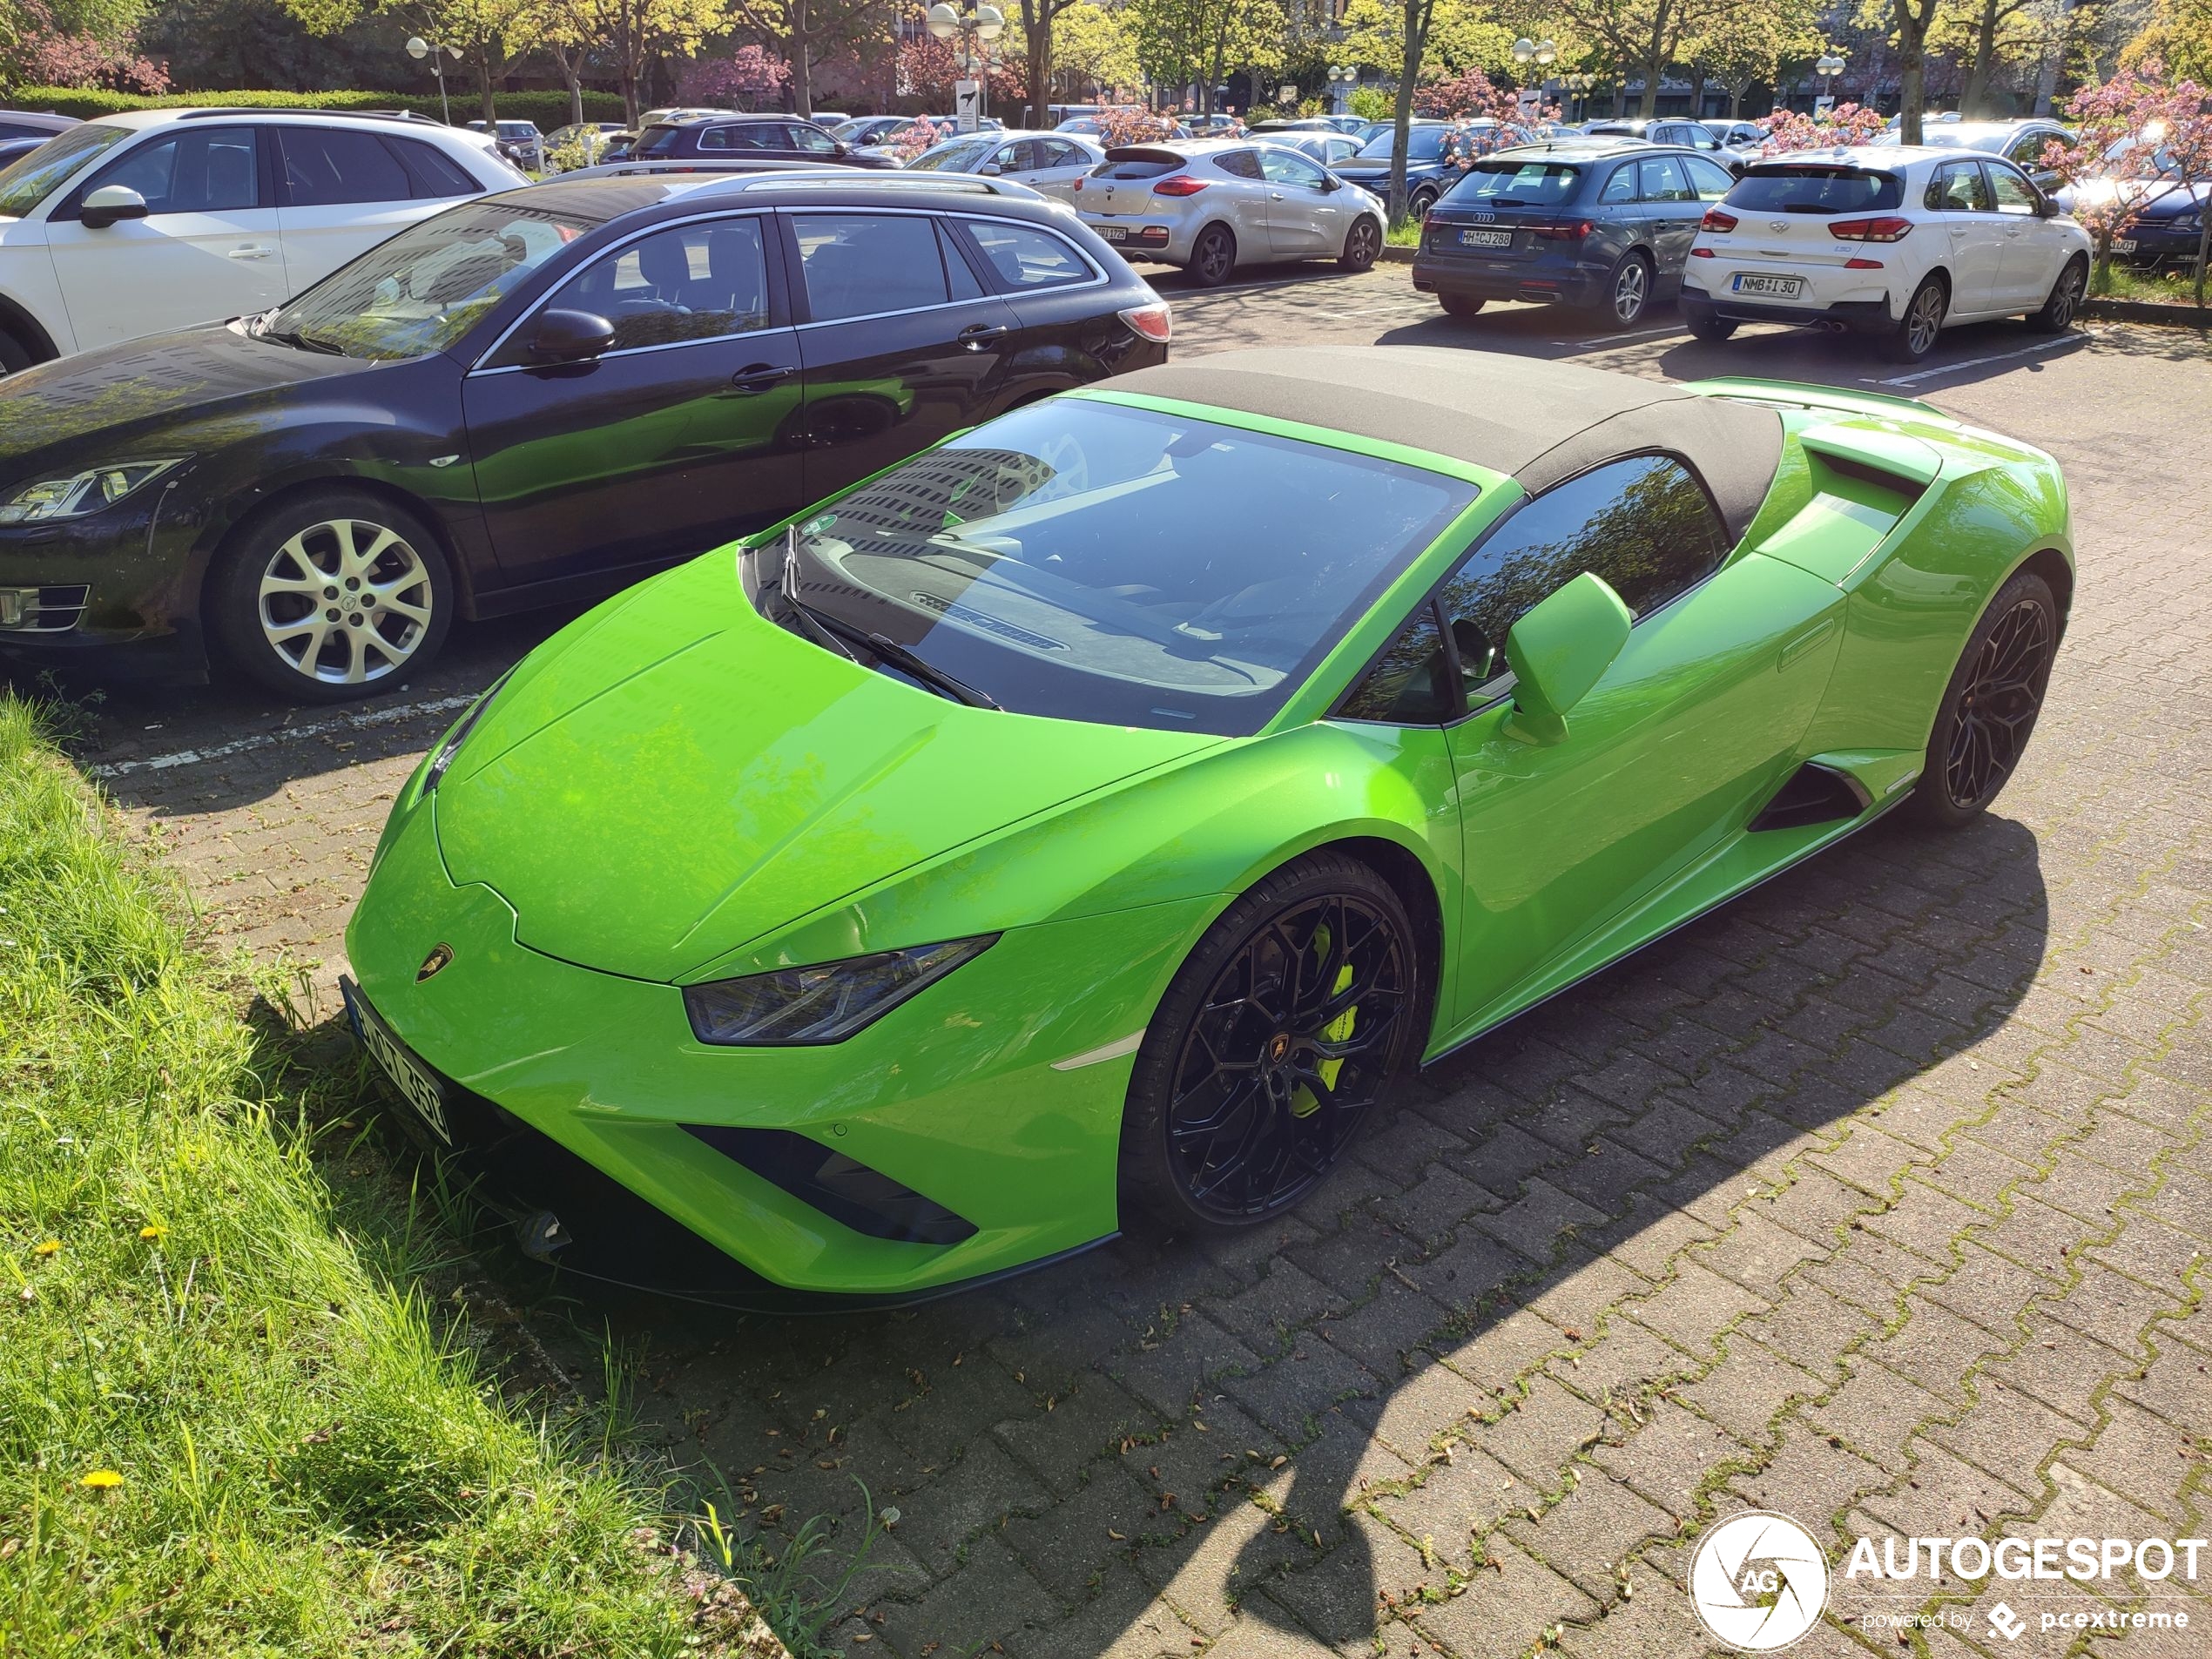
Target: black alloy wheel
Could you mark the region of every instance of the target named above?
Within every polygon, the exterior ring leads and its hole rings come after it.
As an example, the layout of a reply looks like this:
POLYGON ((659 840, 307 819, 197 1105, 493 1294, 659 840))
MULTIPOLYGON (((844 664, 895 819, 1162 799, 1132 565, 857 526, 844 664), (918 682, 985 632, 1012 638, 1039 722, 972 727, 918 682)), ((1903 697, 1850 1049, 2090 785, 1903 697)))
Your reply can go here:
POLYGON ((1921 819, 1948 828, 1965 824, 1986 810, 2017 769, 2043 704, 2060 630, 2057 605, 2049 585, 2039 576, 2024 570, 2013 577, 1999 592, 1971 637, 1938 712, 1913 806, 1921 819))
POLYGON ((1314 854, 1285 867, 1231 906, 1186 962, 1147 1034, 1132 1080, 1123 1151, 1129 1194, 1164 1218, 1231 1230, 1259 1224, 1299 1203, 1332 1169, 1418 1045, 1421 976, 1411 926, 1399 895, 1366 865, 1338 854, 1314 854))
POLYGON ((1379 257, 1382 243, 1382 230, 1374 219, 1363 215, 1355 219, 1348 233, 1339 261, 1341 267, 1356 273, 1371 269, 1379 257))
POLYGON ((1235 235, 1227 226, 1217 223, 1204 227, 1194 242, 1188 269, 1202 287, 1215 287, 1228 282, 1236 266, 1237 248, 1235 235))

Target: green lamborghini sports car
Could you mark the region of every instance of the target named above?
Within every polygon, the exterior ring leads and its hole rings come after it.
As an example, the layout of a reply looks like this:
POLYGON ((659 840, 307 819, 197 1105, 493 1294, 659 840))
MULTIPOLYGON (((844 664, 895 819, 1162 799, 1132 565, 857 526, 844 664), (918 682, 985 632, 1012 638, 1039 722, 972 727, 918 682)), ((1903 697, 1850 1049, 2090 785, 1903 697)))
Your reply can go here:
POLYGON ((470 1158, 537 1253, 589 1274, 748 1305, 787 1294, 912 1298, 1082 1250, 1134 1224, 1234 1228, 1265 1222, 1322 1184, 1397 1077, 1898 806, 1938 831, 1980 813, 2015 769, 2038 712, 2074 583, 2066 492, 2050 457, 1903 400, 1744 380, 1679 386, 1456 349, 1255 349, 1155 368, 1014 411, 865 481, 792 522, 635 586, 562 630, 462 717, 400 794, 348 936, 353 1018, 434 1141, 470 1158))

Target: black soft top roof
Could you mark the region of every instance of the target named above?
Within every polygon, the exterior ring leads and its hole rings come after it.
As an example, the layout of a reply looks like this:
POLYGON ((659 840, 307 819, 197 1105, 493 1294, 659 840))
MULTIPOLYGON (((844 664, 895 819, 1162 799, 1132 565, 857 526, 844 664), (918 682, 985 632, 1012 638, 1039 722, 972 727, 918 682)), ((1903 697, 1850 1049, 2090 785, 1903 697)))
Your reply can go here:
POLYGON ((1659 449, 1678 455, 1701 475, 1737 538, 1744 534, 1771 484, 1782 455, 1783 426, 1775 409, 1737 400, 1693 395, 1664 382, 1510 354, 1428 347, 1320 346, 1236 350, 1143 369, 1109 382, 1113 389, 1204 403, 1424 449, 1514 476, 1533 493, 1616 456, 1659 449))

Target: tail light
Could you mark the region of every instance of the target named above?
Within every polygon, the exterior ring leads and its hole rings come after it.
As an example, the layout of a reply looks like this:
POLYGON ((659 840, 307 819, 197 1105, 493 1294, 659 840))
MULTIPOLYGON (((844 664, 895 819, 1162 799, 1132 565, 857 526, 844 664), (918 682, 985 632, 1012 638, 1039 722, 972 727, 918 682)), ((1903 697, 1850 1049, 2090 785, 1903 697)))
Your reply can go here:
POLYGON ((1710 248, 1703 246, 1693 246, 1690 252, 1692 257, 1710 259, 1716 257, 1713 251, 1710 248))
POLYGON ((1180 198, 1193 196, 1207 187, 1206 181, 1200 180, 1185 174, 1176 174, 1158 180, 1152 187, 1152 193, 1157 196, 1180 198))
POLYGON ((1531 235, 1540 239, 1562 240, 1580 240, 1593 233, 1595 228, 1594 220, 1581 219, 1528 226, 1531 235))
POLYGON ((1706 211, 1700 223, 1700 231, 1723 233, 1732 232, 1739 223, 1738 218, 1715 206, 1706 211))
POLYGON ((1150 304, 1122 310, 1116 314, 1132 331, 1143 338, 1162 344, 1169 343, 1173 336, 1170 307, 1164 300, 1150 304))
POLYGON ((1902 240, 1912 228, 1912 220, 1898 216, 1884 216, 1870 219, 1831 222, 1828 227, 1831 236, 1840 239, 1870 242, 1892 243, 1902 240))

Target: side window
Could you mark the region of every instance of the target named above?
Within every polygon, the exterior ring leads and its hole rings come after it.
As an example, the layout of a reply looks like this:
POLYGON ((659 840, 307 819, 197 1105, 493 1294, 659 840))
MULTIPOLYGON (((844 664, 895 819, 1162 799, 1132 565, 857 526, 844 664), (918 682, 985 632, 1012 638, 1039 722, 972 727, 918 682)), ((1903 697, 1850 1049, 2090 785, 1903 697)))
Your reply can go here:
POLYGON ((811 314, 817 322, 946 304, 949 298, 945 267, 931 219, 916 215, 801 214, 792 218, 811 314))
POLYGON ((1696 195, 1704 202, 1720 201, 1734 185, 1735 179, 1724 167, 1701 157, 1683 158, 1683 164, 1696 195))
POLYGON ((1637 199, 1636 166, 1631 162, 1617 167, 1605 182, 1598 199, 1600 205, 1633 203, 1637 199))
POLYGON ((429 144, 413 139, 388 138, 385 142, 393 149, 408 176, 413 197, 417 199, 435 199, 477 194, 482 188, 460 165, 429 144))
POLYGON ((408 200, 414 196, 414 186, 404 168, 375 132, 363 131, 287 126, 273 129, 279 147, 288 204, 298 207, 408 200))
POLYGON ((572 309, 605 317, 615 326, 615 350, 713 339, 759 330, 769 320, 762 219, 757 217, 688 225, 654 233, 598 260, 563 284, 544 303, 544 309, 572 309))
POLYGON ((1953 162, 1939 166, 1925 193, 1925 206, 1931 211, 1952 212, 1991 212, 1990 203, 1979 165, 1970 162, 1953 162))
POLYGON ((1086 153, 1071 143, 1057 139, 1044 141, 1045 158, 1041 165, 1047 167, 1059 167, 1087 165, 1088 159, 1086 153))
POLYGON ((937 226, 940 251, 948 280, 950 299, 955 302, 985 298, 984 287, 959 246, 951 227, 940 221, 937 226))
POLYGON ((2037 208, 2037 194, 2025 178, 2011 167, 1992 162, 1985 167, 1993 194, 1996 212, 2001 214, 2021 217, 2034 217, 2037 208))
POLYGON ((256 129, 247 127, 185 131, 138 147, 89 183, 88 190, 117 185, 136 191, 146 202, 149 214, 240 211, 260 206, 256 129))
POLYGON ((724 152, 735 147, 733 139, 736 130, 725 127, 711 127, 699 133, 697 145, 701 152, 724 152))
POLYGON ((1022 226, 981 220, 965 220, 962 225, 1008 290, 1021 292, 1090 280, 1095 274, 1087 263, 1062 239, 1048 232, 1022 226))
POLYGON ((1690 188, 1679 160, 1672 156, 1644 157, 1637 162, 1642 199, 1648 202, 1683 202, 1698 199, 1690 188))
POLYGON ((1010 173, 1026 169, 1030 164, 1028 158, 1028 145, 1022 141, 1001 145, 990 157, 990 164, 997 165, 1003 172, 1010 173))
POLYGON ((1458 647, 1466 692, 1472 702, 1487 698, 1507 673, 1503 645, 1514 622, 1534 605, 1583 570, 1593 571, 1611 585, 1640 619, 1716 570, 1730 549, 1725 531, 1702 487, 1681 463, 1663 456, 1640 456, 1606 464, 1557 486, 1521 506, 1472 554, 1440 595, 1458 647))
POLYGON ((1433 725, 1452 718, 1460 711, 1447 679, 1448 670, 1434 604, 1424 604, 1345 698, 1339 711, 1343 718, 1398 725, 1433 725))
POLYGON ((1325 176, 1313 162, 1293 152, 1271 148, 1258 152, 1263 176, 1269 181, 1304 189, 1320 190, 1325 183, 1325 176))
POLYGON ((1256 180, 1262 177, 1260 163, 1255 153, 1248 151, 1224 152, 1214 157, 1214 165, 1222 172, 1235 177, 1256 180))
POLYGON ((837 142, 819 128, 805 124, 794 124, 787 129, 792 146, 803 153, 812 154, 833 155, 837 142))

